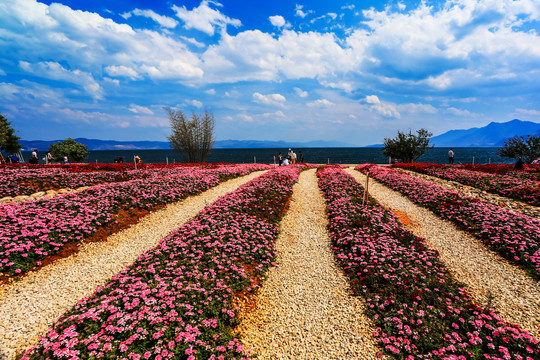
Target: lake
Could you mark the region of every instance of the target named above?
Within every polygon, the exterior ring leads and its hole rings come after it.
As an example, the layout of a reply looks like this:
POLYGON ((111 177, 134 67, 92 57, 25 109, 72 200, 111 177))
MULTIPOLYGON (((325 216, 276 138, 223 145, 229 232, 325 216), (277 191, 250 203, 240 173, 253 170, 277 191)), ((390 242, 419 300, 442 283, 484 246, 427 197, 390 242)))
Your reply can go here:
MULTIPOLYGON (((381 148, 354 147, 350 148, 310 148, 294 149, 298 156, 300 150, 304 155, 304 161, 311 163, 355 164, 360 163, 388 163, 388 158, 382 155, 381 148)), ((93 163, 112 163, 116 157, 123 157, 126 162, 132 162, 135 155, 139 156, 144 163, 164 163, 183 162, 180 154, 170 150, 102 150, 89 152, 86 162, 93 163)), ((253 148, 251 149, 214 149, 207 159, 209 163, 225 162, 232 163, 273 163, 279 152, 286 156, 288 148, 253 148)), ((496 147, 465 147, 463 148, 454 148, 456 164, 463 163, 514 163, 513 159, 498 157, 496 147)), ((446 164, 448 160, 448 152, 450 148, 441 147, 428 150, 417 162, 424 162, 446 164)), ((29 159, 31 152, 22 152, 25 162, 29 159)), ((39 152, 40 163, 43 163, 44 151, 39 152)))

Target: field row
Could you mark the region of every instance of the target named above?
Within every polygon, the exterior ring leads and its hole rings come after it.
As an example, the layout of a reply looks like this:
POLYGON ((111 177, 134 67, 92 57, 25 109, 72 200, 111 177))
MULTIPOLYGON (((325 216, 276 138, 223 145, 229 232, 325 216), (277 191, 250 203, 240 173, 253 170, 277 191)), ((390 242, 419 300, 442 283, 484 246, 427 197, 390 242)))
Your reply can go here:
POLYGON ((376 179, 392 189, 400 192, 408 197, 413 202, 429 209, 442 218, 453 222, 463 229, 479 238, 504 257, 522 267, 534 277, 540 278, 540 221, 531 217, 513 212, 460 194, 446 188, 387 167, 365 164, 355 168, 360 171, 365 173, 369 172, 370 176, 376 179))
POLYGON ((413 164, 398 164, 397 167, 437 177, 443 179, 457 182, 506 197, 515 199, 536 206, 540 206, 540 167, 539 172, 509 171, 503 174, 489 173, 481 171, 470 170, 459 166, 447 166, 436 164, 415 163, 413 164))
POLYGON ((147 178, 97 185, 82 191, 39 200, 16 203, 0 204, 0 272, 11 275, 26 273, 32 266, 41 265, 42 260, 61 251, 67 244, 80 241, 90 237, 98 230, 118 222, 119 216, 137 215, 139 210, 150 210, 158 206, 178 201, 190 195, 197 194, 227 179, 243 175, 256 170, 269 169, 270 165, 250 165, 225 166, 214 169, 208 169, 197 167, 175 169, 154 173, 147 178))

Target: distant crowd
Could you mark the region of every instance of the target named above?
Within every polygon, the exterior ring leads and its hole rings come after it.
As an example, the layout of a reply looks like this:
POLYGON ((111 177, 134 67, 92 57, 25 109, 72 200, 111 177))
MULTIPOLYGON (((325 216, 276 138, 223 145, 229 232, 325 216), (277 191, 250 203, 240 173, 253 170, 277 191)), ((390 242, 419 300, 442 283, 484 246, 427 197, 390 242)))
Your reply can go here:
POLYGON ((278 157, 278 162, 279 166, 286 166, 290 164, 303 163, 304 163, 304 157, 301 150, 298 155, 290 148, 289 147, 288 152, 286 157, 283 156, 281 152, 279 152, 278 157))

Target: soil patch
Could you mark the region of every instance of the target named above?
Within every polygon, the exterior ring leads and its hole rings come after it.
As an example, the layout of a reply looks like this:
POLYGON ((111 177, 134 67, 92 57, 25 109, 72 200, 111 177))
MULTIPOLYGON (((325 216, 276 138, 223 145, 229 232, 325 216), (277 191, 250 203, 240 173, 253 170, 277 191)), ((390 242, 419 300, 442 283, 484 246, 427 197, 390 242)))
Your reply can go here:
POLYGON ((392 211, 394 214, 403 225, 413 227, 420 227, 420 225, 412 220, 406 213, 398 210, 392 210, 392 211))

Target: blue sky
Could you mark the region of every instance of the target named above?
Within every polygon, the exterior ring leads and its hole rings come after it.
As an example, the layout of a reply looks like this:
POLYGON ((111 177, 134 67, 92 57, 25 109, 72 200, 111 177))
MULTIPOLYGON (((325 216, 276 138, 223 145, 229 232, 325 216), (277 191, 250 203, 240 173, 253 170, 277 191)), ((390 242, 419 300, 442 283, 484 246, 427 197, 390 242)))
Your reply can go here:
POLYGON ((71 1, 1 0, 0 10, 0 112, 7 117, 24 140, 51 140, 75 137, 121 140, 164 140, 170 129, 164 107, 183 110, 187 113, 211 110, 216 116, 216 139, 305 141, 332 140, 362 146, 377 143, 401 130, 425 128, 437 135, 449 130, 483 126, 493 121, 504 122, 516 118, 540 123, 540 0, 376 1, 317 1, 161 0, 71 1))

